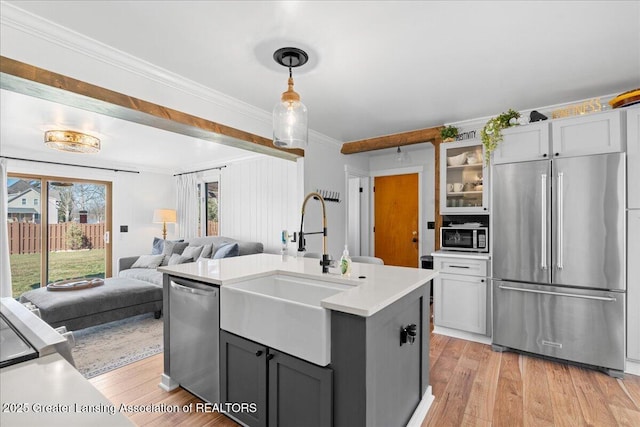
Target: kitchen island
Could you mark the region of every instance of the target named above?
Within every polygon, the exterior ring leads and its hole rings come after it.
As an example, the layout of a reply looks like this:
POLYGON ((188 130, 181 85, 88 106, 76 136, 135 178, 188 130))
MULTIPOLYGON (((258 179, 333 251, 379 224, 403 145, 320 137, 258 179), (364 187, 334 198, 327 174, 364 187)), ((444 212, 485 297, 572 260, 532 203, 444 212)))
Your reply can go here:
POLYGON ((431 270, 354 263, 350 279, 333 272, 323 274, 318 260, 267 254, 258 254, 218 260, 211 260, 159 268, 164 273, 165 353, 161 387, 170 390, 180 385, 247 425, 266 426, 311 425, 360 426, 420 425, 433 399, 429 385, 429 283, 438 273, 431 270), (199 373, 183 380, 183 365, 199 373), (178 291, 192 298, 186 308, 178 291), (194 333, 199 336, 189 344, 183 340, 194 333), (208 378, 204 387, 200 388, 204 376, 208 378))

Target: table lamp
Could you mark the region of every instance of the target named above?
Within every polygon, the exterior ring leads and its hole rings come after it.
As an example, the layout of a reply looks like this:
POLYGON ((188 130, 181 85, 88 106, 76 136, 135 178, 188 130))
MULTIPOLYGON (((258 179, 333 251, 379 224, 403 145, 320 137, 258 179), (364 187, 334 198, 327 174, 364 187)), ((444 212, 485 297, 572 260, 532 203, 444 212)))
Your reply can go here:
POLYGON ((153 218, 152 223, 163 223, 163 239, 166 240, 167 229, 166 226, 167 223, 176 223, 177 217, 176 210, 170 209, 155 209, 153 214, 153 218))

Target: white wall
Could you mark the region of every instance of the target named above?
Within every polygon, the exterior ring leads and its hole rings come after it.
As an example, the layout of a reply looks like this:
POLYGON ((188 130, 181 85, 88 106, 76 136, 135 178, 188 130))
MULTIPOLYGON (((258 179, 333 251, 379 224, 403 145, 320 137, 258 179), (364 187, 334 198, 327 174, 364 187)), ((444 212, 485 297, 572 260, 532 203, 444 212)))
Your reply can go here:
MULTIPOLYGON (((161 207, 175 207, 175 185, 172 176, 141 172, 137 174, 55 165, 13 160, 7 160, 9 174, 17 173, 94 180, 112 182, 113 219, 112 250, 113 263, 112 268, 113 274, 117 274, 117 261, 120 257, 150 253, 154 236, 161 237, 161 224, 152 224, 153 209, 161 207), (128 225, 128 233, 120 233, 120 225, 128 225)), ((174 225, 167 224, 169 238, 175 238, 174 225)))
MULTIPOLYGON (((281 246, 281 231, 286 230, 292 232, 298 228, 300 219, 299 211, 300 207, 298 192, 301 185, 298 181, 298 167, 296 162, 266 156, 228 165, 220 171, 220 234, 237 239, 262 242, 266 252, 279 253, 281 246)), ((290 248, 292 255, 295 249, 292 242, 290 248)))
MULTIPOLYGON (((329 142, 311 142, 305 150, 304 169, 304 184, 305 194, 319 189, 340 193, 341 203, 326 202, 328 238, 328 251, 334 258, 339 259, 346 243, 346 214, 345 199, 347 194, 345 174, 345 164, 361 170, 368 170, 367 157, 362 155, 344 155, 340 153, 340 145, 329 142)), ((320 203, 311 199, 306 206, 304 231, 322 231, 322 226, 320 203)), ((321 236, 307 236, 307 252, 322 252, 321 236)))

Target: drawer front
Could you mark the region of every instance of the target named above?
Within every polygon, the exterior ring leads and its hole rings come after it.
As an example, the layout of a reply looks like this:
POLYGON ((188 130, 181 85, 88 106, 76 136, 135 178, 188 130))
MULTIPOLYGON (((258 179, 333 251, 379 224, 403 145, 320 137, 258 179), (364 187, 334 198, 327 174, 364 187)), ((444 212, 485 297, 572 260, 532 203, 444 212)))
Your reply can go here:
POLYGON ((446 273, 487 277, 487 261, 485 260, 450 257, 442 257, 434 256, 434 269, 439 271, 442 273, 446 273))

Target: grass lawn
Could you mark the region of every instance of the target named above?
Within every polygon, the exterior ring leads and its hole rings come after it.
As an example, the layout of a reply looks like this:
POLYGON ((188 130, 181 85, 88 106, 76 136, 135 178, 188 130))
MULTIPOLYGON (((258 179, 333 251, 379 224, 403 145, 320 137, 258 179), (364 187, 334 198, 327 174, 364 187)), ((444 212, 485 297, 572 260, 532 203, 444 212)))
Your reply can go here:
MULTIPOLYGON (((53 282, 75 278, 86 277, 104 277, 105 271, 105 249, 93 249, 91 250, 83 250, 63 252, 50 252, 49 257, 49 282, 53 282)), ((40 285, 40 253, 36 254, 16 254, 10 255, 10 260, 13 288, 13 296, 18 297, 23 293, 40 285)))

